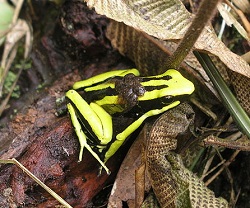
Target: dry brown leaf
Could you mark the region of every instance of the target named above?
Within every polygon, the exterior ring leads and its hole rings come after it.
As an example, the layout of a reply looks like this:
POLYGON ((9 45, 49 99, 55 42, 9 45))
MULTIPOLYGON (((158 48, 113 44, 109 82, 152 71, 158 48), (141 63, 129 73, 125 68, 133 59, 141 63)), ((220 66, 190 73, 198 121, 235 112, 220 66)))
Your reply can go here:
POLYGON ((181 38, 188 27, 191 21, 192 16, 185 8, 181 1, 177 0, 130 0, 126 1, 122 0, 85 0, 90 8, 94 7, 97 13, 104 15, 119 22, 123 22, 127 25, 131 26, 148 34, 161 39, 177 39, 181 38))
POLYGON ((236 29, 242 36, 243 37, 248 41, 250 41, 249 36, 248 38, 248 33, 246 31, 236 19, 225 7, 225 4, 219 4, 217 7, 221 15, 225 21, 227 25, 231 27, 233 25, 236 29))
MULTIPOLYGON (((115 20, 119 22, 123 22, 126 24, 157 38, 165 40, 178 39, 182 38, 190 23, 192 16, 185 8, 181 1, 177 0, 126 0, 128 1, 120 0, 105 0, 101 1, 95 0, 85 0, 90 8, 94 7, 97 12, 115 20)), ((219 57, 220 60, 231 70, 241 74, 249 78, 250 76, 250 67, 244 60, 237 55, 233 53, 219 40, 211 27, 206 27, 195 45, 195 49, 205 51, 219 57)))
MULTIPOLYGON (((111 208, 122 208, 122 202, 127 202, 130 208, 134 208, 135 206, 135 196, 136 198, 135 189, 135 172, 141 164, 142 162, 141 158, 142 154, 142 147, 144 139, 144 133, 142 132, 146 131, 147 126, 145 126, 136 140, 133 144, 128 153, 122 164, 118 173, 110 195, 108 207, 111 208)), ((148 191, 150 187, 149 182, 149 181, 146 177, 146 190, 148 191)))

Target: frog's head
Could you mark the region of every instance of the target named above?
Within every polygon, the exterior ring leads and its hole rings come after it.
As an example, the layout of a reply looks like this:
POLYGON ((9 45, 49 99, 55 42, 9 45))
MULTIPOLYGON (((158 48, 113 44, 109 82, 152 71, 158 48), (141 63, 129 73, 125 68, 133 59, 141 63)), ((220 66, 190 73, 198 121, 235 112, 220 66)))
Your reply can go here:
POLYGON ((160 75, 148 77, 143 79, 142 86, 145 86, 144 87, 146 91, 144 95, 139 98, 139 101, 158 100, 169 100, 173 99, 176 100, 175 97, 178 99, 180 97, 192 94, 195 88, 193 83, 181 75, 179 71, 172 69, 170 69, 164 73, 160 75))
POLYGON ((171 78, 166 81, 166 85, 167 83, 168 87, 162 89, 158 94, 159 97, 171 96, 175 96, 188 95, 192 94, 195 88, 193 83, 181 75, 180 72, 179 72, 175 70, 171 69, 164 73, 170 76, 171 78))

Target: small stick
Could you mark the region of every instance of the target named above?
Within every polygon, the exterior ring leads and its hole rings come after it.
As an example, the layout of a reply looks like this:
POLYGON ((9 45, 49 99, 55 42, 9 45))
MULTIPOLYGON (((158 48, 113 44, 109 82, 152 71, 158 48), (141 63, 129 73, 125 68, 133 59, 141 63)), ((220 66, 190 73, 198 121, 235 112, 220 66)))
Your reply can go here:
POLYGON ((217 4, 222 0, 203 0, 194 19, 191 24, 180 43, 175 51, 167 60, 165 64, 165 68, 172 69, 170 68, 177 69, 180 65, 181 63, 192 49, 195 43, 205 27, 213 16, 217 9, 217 4))
POLYGON ((59 202, 67 208, 72 208, 67 202, 52 190, 47 186, 39 179, 33 174, 25 167, 19 162, 14 158, 10 159, 0 160, 0 163, 9 163, 17 165, 20 169, 21 169, 30 177, 35 181, 43 188, 52 196, 59 202))

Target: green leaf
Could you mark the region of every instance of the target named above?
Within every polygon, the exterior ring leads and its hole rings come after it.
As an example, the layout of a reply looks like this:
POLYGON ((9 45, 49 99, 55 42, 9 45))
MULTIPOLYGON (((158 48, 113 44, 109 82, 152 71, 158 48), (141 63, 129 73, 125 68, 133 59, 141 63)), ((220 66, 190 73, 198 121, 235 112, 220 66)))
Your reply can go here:
POLYGON ((6 30, 9 29, 10 25, 11 25, 12 19, 14 12, 14 8, 10 6, 7 2, 8 1, 0 1, 0 44, 1 46, 4 40, 6 30))

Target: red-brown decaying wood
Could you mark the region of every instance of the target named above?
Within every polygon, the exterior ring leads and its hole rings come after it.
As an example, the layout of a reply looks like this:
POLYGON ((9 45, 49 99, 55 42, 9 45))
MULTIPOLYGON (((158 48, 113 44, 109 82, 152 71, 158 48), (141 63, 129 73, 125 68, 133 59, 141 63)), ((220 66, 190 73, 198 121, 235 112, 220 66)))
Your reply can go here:
MULTIPOLYGON (((8 159, 14 157, 42 181, 74 207, 83 207, 115 176, 117 165, 120 161, 118 157, 111 159, 107 164, 112 172, 110 177, 103 171, 102 175, 98 177, 99 163, 92 157, 85 148, 82 162, 78 163, 79 144, 68 116, 61 118, 55 117, 55 96, 66 89, 58 89, 58 83, 54 83, 56 84, 47 90, 48 94, 35 102, 23 113, 18 114, 12 123, 8 134, 14 139, 9 147, 1 154, 0 159, 8 159)), ((18 167, 14 165, 1 166, 0 175, 0 207, 4 207, 9 206, 10 196, 4 196, 4 192, 10 187, 12 191, 12 200, 18 205, 23 204, 30 206, 47 207, 59 204, 18 167)), ((70 74, 60 81, 66 84, 60 86, 67 87, 71 84, 72 76, 70 74)))

